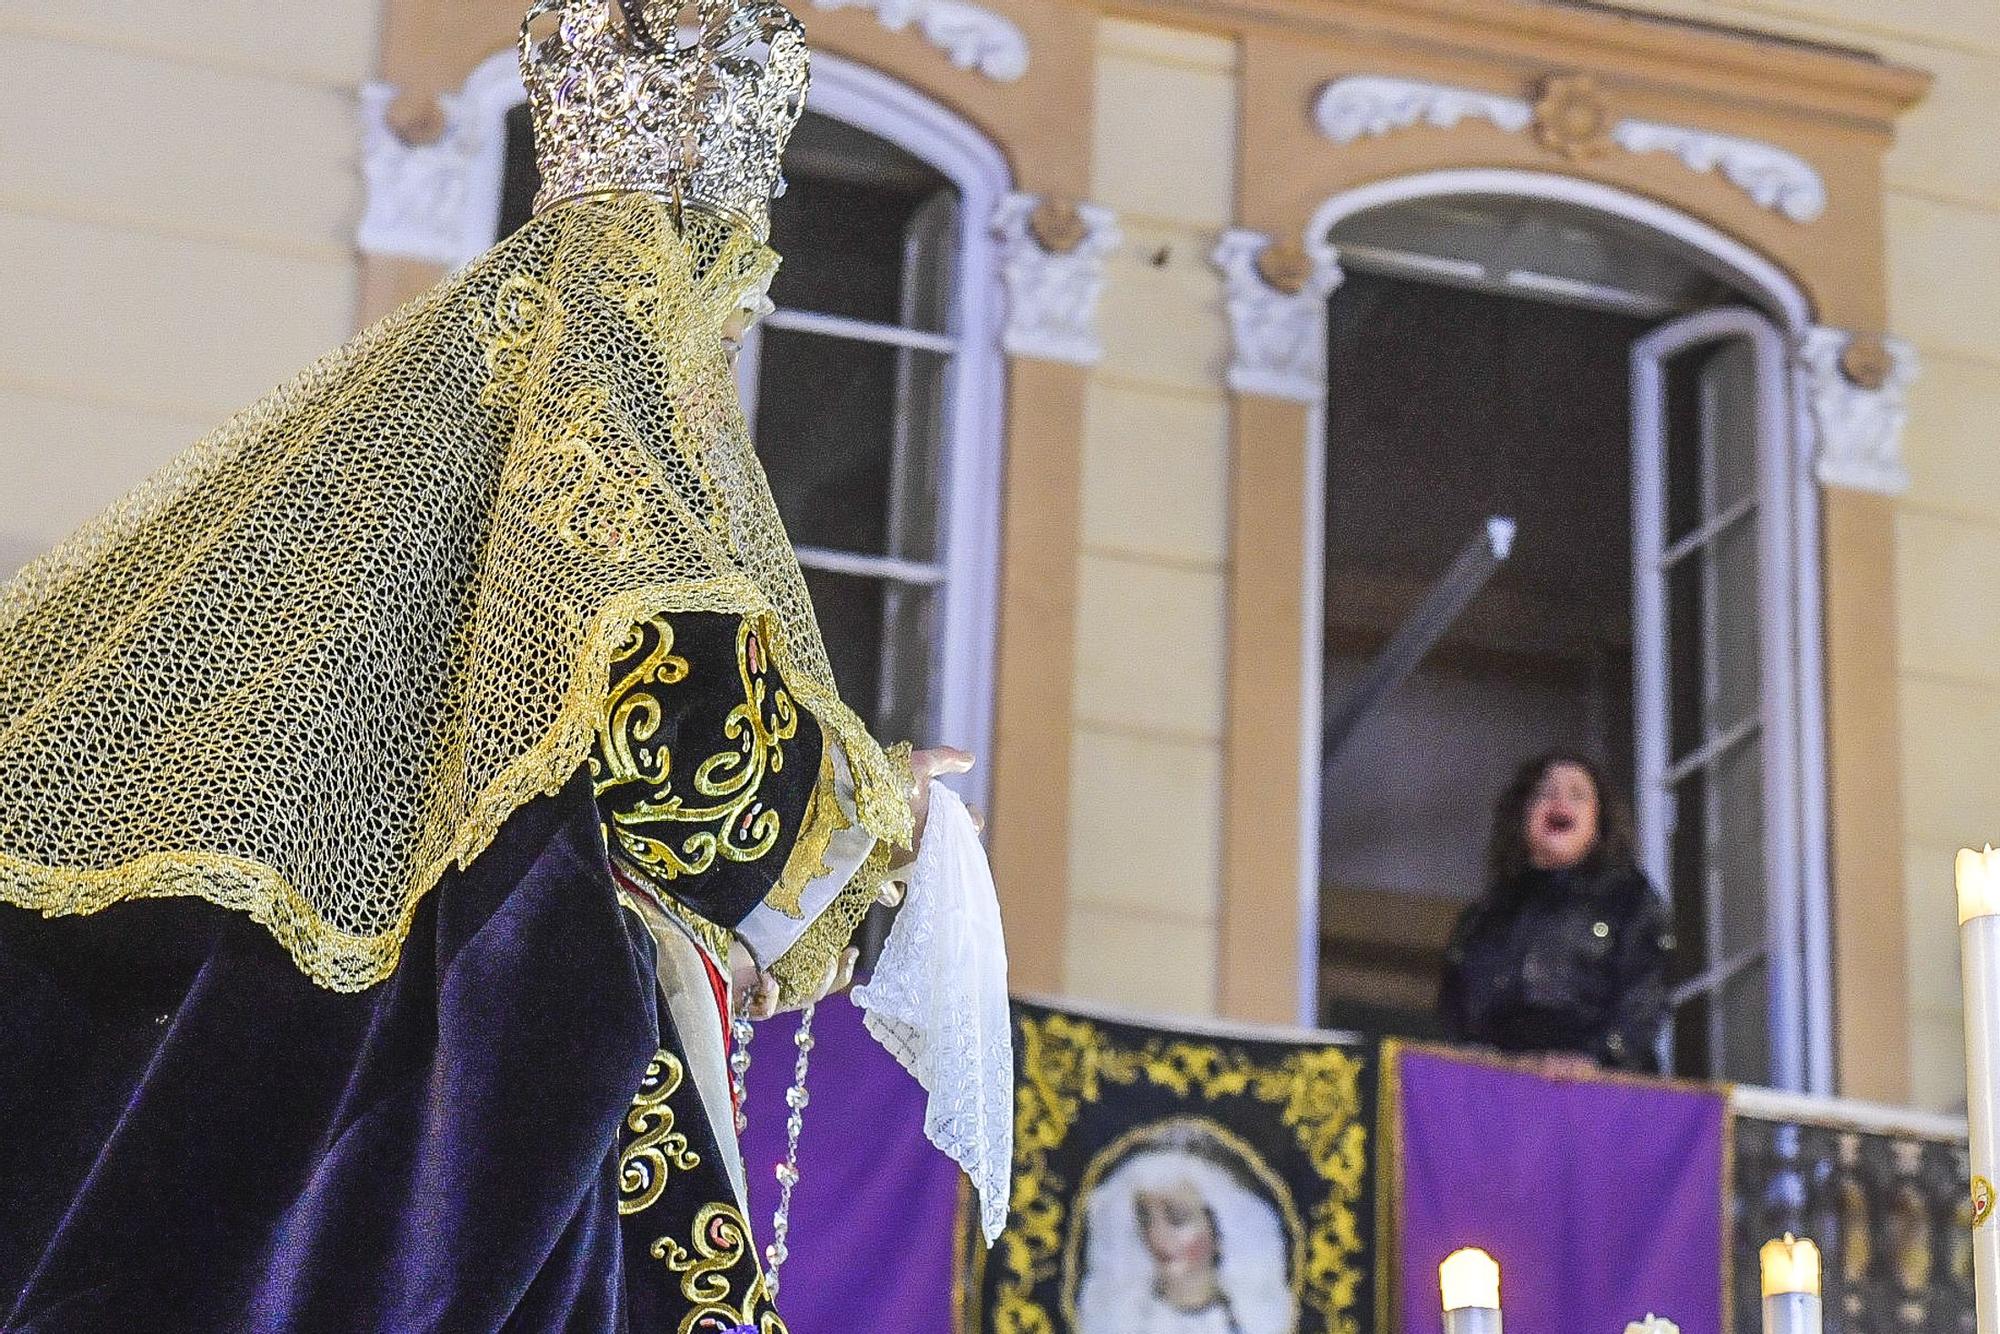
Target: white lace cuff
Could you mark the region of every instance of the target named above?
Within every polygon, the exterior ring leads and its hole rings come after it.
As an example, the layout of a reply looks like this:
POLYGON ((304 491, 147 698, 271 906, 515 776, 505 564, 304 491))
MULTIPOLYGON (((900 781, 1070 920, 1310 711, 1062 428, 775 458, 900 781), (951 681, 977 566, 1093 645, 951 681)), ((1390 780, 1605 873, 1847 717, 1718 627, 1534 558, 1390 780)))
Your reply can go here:
POLYGON ((1004 1227, 1008 1211, 1012 1164, 1013 1058, 1005 949, 998 903, 988 861, 969 813, 951 789, 933 781, 927 825, 909 880, 909 890, 870 981, 852 992, 869 1030, 928 1091, 925 1135, 964 1169, 978 1193, 982 1229, 989 1247, 1004 1227))

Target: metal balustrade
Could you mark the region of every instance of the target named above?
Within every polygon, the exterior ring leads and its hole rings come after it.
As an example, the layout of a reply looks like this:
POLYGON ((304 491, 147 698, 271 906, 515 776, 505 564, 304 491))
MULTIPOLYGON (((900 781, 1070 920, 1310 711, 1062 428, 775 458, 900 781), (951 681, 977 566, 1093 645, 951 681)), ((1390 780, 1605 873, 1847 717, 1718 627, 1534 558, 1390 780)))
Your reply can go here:
POLYGON ((1972 1334, 1974 1323, 1966 1123, 1961 1118, 1741 1087, 1733 1091, 1735 1187, 1730 1224, 1734 1266, 1734 1327, 1741 1334, 1761 1328, 1757 1250, 1766 1239, 1789 1231, 1818 1241, 1824 1257, 1825 1334, 1972 1334))

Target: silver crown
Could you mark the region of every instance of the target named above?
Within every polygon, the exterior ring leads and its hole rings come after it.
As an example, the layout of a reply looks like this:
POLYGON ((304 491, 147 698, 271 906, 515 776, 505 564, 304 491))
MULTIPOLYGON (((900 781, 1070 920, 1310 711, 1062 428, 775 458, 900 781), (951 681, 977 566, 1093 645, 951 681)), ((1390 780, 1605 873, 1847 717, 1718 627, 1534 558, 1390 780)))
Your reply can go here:
POLYGON ((521 66, 532 109, 541 186, 535 210, 589 194, 641 191, 666 195, 683 208, 707 210, 749 226, 761 240, 769 235, 769 200, 782 193, 781 156, 803 109, 809 74, 803 27, 775 0, 699 0, 697 24, 682 26, 687 4, 673 0, 630 0, 639 23, 614 22, 613 0, 535 0, 521 31, 521 66), (554 33, 536 41, 529 27, 549 14, 560 17, 554 33))

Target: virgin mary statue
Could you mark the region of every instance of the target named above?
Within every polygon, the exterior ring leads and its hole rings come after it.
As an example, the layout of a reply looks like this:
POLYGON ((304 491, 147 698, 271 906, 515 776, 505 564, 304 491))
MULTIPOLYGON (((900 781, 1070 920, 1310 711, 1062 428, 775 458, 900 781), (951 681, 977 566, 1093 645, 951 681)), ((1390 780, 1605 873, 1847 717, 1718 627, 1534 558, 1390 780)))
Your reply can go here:
POLYGON ((727 336, 765 305, 767 208, 808 81, 800 26, 771 0, 701 0, 697 32, 669 0, 537 0, 521 40, 544 186, 532 224, 219 429, 0 591, 0 1328, 9 1331, 781 1331, 745 1215, 726 1063, 728 1005, 803 1005, 840 980, 850 935, 917 841, 922 777, 958 758, 886 754, 839 698, 801 577, 739 415, 727 336))

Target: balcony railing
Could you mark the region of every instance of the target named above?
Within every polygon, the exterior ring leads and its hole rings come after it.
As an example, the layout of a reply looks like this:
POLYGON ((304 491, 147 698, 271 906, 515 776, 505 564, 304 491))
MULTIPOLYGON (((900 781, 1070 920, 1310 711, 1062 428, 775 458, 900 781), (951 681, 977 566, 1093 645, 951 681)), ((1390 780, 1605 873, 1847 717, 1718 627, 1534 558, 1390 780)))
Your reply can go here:
POLYGON ((1733 1092, 1735 1173, 1733 1220, 1736 1330, 1760 1329, 1757 1250, 1764 1240, 1788 1231, 1815 1239, 1823 1249, 1826 1334, 1972 1334, 1974 1319, 1966 1125, 1961 1118, 1740 1087, 1733 1092))

